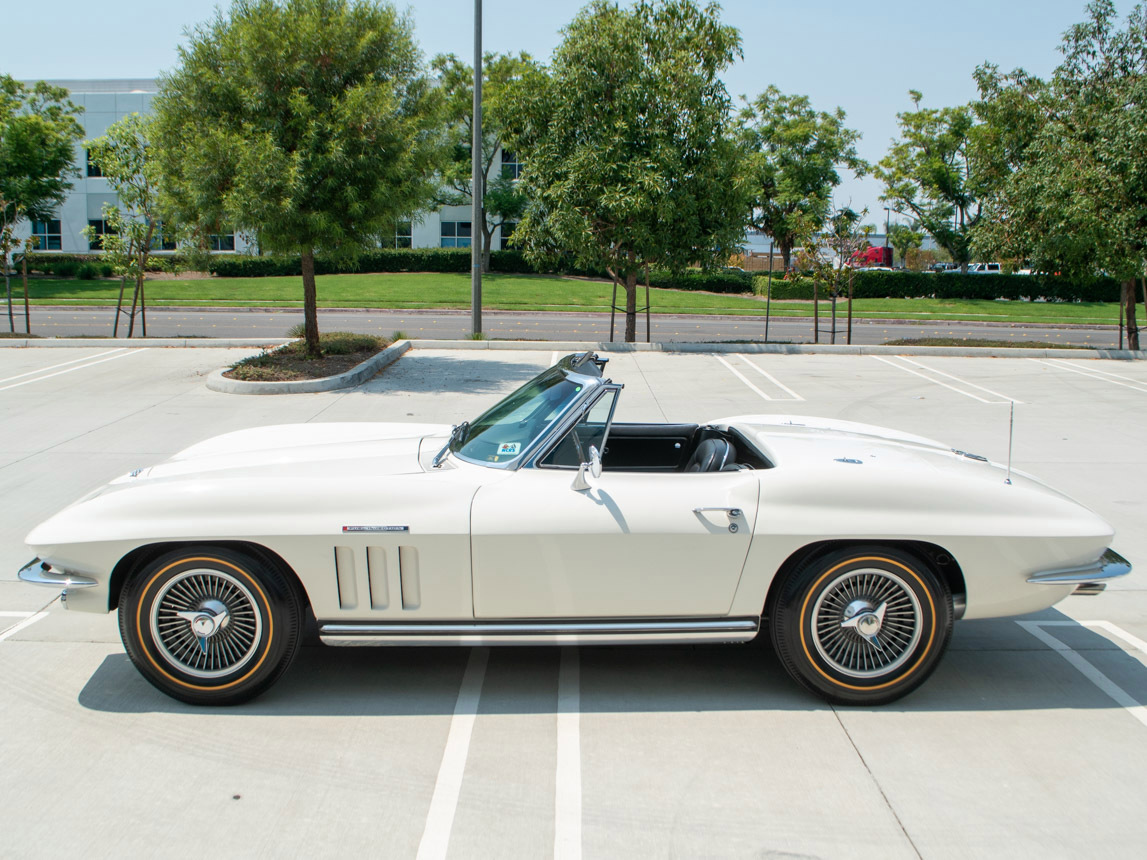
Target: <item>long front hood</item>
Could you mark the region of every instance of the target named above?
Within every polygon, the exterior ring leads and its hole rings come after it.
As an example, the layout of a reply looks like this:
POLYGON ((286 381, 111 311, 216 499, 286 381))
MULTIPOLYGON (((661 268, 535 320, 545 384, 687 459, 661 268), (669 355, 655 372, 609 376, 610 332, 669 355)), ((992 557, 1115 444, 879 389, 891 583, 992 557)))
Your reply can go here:
POLYGON ((422 471, 418 455, 422 439, 428 436, 442 436, 450 431, 447 425, 426 424, 370 423, 281 424, 239 431, 212 438, 183 450, 164 462, 144 470, 136 476, 117 480, 110 485, 224 474, 228 477, 258 478, 262 476, 279 478, 323 476, 335 481, 344 477, 378 477, 422 471))

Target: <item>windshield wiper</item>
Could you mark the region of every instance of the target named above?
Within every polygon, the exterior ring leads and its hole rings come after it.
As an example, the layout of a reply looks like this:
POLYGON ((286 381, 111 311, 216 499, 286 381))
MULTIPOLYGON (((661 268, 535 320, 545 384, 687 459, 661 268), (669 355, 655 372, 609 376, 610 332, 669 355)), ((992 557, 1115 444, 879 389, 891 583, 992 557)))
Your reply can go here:
POLYGON ((444 446, 435 456, 432 461, 432 467, 435 468, 439 467, 452 445, 456 440, 461 444, 464 440, 469 428, 469 421, 464 421, 461 423, 453 426, 449 437, 444 446))

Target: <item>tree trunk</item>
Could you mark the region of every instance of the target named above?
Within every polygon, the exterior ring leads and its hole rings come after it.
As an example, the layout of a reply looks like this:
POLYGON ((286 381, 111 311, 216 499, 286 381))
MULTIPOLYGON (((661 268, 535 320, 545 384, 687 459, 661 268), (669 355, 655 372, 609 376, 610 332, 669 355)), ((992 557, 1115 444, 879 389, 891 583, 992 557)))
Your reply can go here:
POLYGON ((813 297, 814 305, 814 344, 819 342, 819 309, 818 284, 815 279, 813 284, 814 299, 813 297))
POLYGON ((301 264, 304 294, 305 355, 310 358, 319 358, 321 354, 317 316, 317 299, 314 264, 314 253, 313 248, 307 248, 301 254, 301 264))
POLYGON ((626 313, 625 342, 630 343, 636 342, 636 302, 638 273, 631 269, 626 275, 624 284, 626 295, 626 313))
POLYGON ((25 325, 26 333, 30 334, 30 319, 29 306, 28 283, 27 250, 25 250, 22 260, 22 279, 24 300, 25 320, 25 325))
POLYGON ((1137 316, 1135 288, 1136 284, 1134 278, 1123 282, 1122 290, 1125 313, 1127 336, 1127 349, 1132 350, 1139 350, 1139 333, 1137 316))
MULTIPOLYGON (((787 276, 790 267, 792 248, 792 244, 784 241, 777 242, 777 245, 782 255, 783 269, 783 276, 787 276)), ((771 257, 770 259, 770 268, 771 266, 771 257)))

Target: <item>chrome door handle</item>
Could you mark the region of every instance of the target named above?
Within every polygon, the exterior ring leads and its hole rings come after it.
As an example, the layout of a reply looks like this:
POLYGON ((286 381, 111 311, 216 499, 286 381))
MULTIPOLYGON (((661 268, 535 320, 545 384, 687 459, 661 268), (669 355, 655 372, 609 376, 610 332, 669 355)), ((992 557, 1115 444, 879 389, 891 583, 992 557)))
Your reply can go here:
POLYGON ((694 513, 699 515, 707 511, 718 511, 725 512, 729 517, 732 520, 743 516, 743 511, 735 507, 698 507, 693 509, 694 513))

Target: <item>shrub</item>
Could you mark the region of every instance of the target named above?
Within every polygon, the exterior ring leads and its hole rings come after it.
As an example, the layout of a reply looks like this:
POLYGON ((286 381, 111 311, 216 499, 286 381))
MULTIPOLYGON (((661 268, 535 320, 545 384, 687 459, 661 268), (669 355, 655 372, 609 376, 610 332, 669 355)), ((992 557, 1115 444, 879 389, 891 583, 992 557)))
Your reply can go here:
POLYGON ((671 289, 720 293, 749 293, 753 291, 753 276, 745 272, 727 271, 709 272, 691 269, 679 274, 658 270, 651 271, 649 280, 651 286, 671 289))
POLYGON ((85 280, 92 280, 100 274, 98 265, 94 263, 86 262, 78 265, 75 275, 78 279, 85 280))
MULTIPOLYGON (((853 278, 853 298, 914 298, 925 297, 941 299, 1023 300, 1110 302, 1119 301, 1119 283, 1112 278, 1079 279, 1050 275, 959 274, 947 273, 936 274, 905 271, 858 271, 853 278)), ((781 280, 774 277, 771 294, 773 298, 812 300, 813 286, 811 279, 798 277, 781 280)), ((754 291, 761 295, 765 292, 766 278, 758 275, 754 279, 754 291)))

